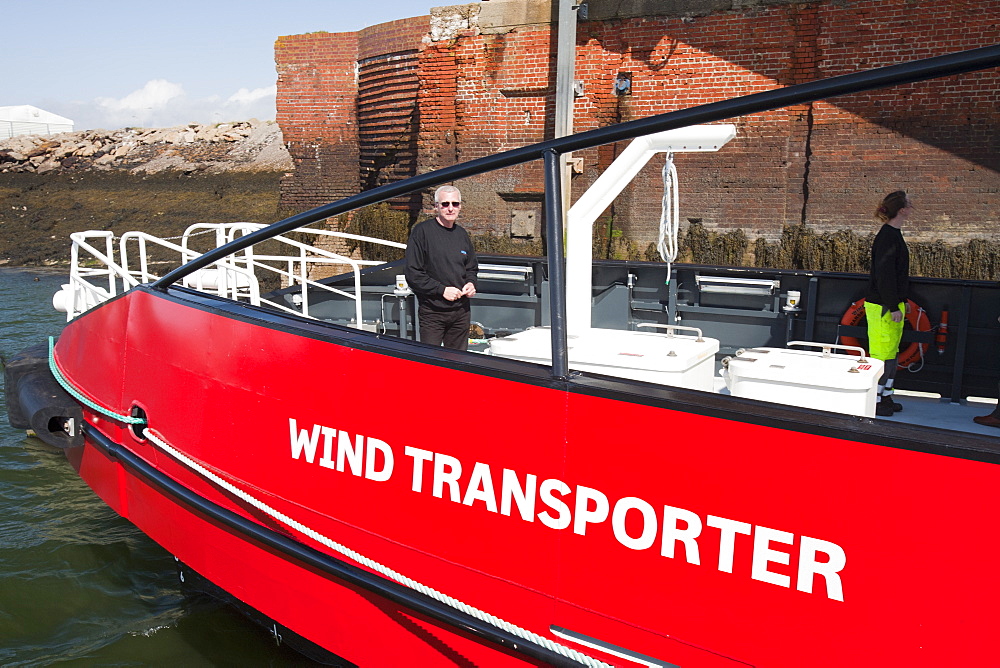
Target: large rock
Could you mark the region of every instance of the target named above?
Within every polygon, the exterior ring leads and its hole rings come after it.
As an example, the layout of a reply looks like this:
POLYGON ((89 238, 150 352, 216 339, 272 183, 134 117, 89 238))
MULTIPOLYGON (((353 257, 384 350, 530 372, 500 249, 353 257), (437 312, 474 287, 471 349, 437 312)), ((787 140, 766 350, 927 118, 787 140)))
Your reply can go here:
POLYGON ((47 137, 22 135, 0 142, 0 172, 35 171, 43 173, 62 169, 122 169, 146 173, 172 170, 186 172, 207 170, 212 172, 239 171, 286 171, 292 168, 292 161, 283 142, 277 123, 252 120, 211 125, 190 124, 169 128, 132 128, 114 131, 90 130, 47 137))
POLYGON ((100 150, 100 147, 91 141, 83 140, 78 146, 74 153, 75 156, 83 158, 92 156, 100 150))
POLYGON ((26 154, 30 158, 47 155, 60 146, 60 143, 56 141, 46 141, 37 145, 26 154))

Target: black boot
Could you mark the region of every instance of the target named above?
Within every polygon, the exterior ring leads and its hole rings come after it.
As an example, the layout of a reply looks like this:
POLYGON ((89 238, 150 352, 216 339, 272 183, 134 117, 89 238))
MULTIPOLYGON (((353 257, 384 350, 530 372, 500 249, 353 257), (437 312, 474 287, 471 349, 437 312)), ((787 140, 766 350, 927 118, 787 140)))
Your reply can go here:
POLYGON ((889 395, 883 395, 876 405, 875 412, 877 416, 886 417, 891 417, 895 412, 894 403, 889 395))

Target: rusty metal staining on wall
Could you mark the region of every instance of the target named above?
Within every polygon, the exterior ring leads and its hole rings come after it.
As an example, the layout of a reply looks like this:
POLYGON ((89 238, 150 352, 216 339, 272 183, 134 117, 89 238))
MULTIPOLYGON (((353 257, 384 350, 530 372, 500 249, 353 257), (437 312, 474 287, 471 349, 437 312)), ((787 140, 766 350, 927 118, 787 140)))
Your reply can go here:
POLYGON ((412 50, 369 58, 359 64, 357 105, 361 185, 364 190, 415 175, 416 167, 417 94, 419 89, 417 50, 412 50))

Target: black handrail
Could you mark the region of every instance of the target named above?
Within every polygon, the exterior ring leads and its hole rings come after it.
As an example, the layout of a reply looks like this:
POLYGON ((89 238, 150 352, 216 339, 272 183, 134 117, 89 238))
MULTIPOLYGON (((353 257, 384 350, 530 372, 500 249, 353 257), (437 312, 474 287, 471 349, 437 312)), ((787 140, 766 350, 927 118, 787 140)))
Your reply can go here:
POLYGON ((554 378, 565 379, 569 377, 567 342, 565 259, 563 255, 563 211, 562 178, 560 167, 560 155, 555 149, 549 149, 544 154, 544 200, 546 224, 547 248, 550 290, 550 313, 552 361, 551 373, 554 378))
MULTIPOLYGON (((243 249, 297 228, 364 206, 440 185, 459 179, 539 159, 551 150, 560 155, 613 142, 702 123, 707 123, 837 96, 953 75, 1000 66, 1000 44, 820 80, 707 104, 579 133, 538 143, 447 167, 382 186, 294 215, 207 252, 151 283, 151 287, 162 290, 190 273, 243 249)), ((555 250, 550 243, 549 255, 555 250)))

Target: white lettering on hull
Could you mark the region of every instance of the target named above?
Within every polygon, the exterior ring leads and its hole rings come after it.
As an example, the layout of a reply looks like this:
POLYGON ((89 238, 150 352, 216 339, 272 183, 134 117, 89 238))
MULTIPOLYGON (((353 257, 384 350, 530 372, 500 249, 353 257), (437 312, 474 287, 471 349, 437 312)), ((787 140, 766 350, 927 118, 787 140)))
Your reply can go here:
MULTIPOLYGON (((651 549, 658 544, 661 557, 685 560, 689 565, 702 565, 702 549, 718 548, 717 571, 732 574, 737 563, 748 569, 751 579, 789 589, 795 573, 795 590, 812 595, 818 581, 830 600, 844 601, 842 574, 847 562, 845 550, 836 543, 785 531, 663 504, 659 509, 645 499, 627 495, 614 501, 598 489, 581 485, 572 486, 556 478, 543 479, 504 468, 498 477, 488 463, 475 462, 467 473, 458 457, 405 445, 404 455, 411 465, 410 491, 468 506, 482 505, 487 511, 529 522, 538 521, 552 530, 572 529, 574 534, 587 537, 589 528, 610 523, 611 534, 617 543, 630 550, 641 551, 651 549), (740 542, 736 536, 750 536, 750 541, 740 542), (792 557, 797 558, 797 567, 792 567, 792 557)), ((395 459, 392 447, 382 440, 320 425, 300 429, 294 417, 289 419, 291 459, 378 482, 388 481, 394 473, 395 459)))
POLYGON ((394 466, 394 455, 390 446, 383 441, 358 434, 354 438, 347 432, 319 425, 313 425, 312 430, 303 429, 299 430, 295 418, 289 418, 291 454, 293 460, 303 460, 311 465, 315 460, 321 434, 323 438, 322 456, 316 463, 321 467, 343 472, 346 466, 352 475, 361 476, 374 481, 384 482, 391 478, 394 466), (334 459, 334 438, 337 442, 336 455, 334 459))

